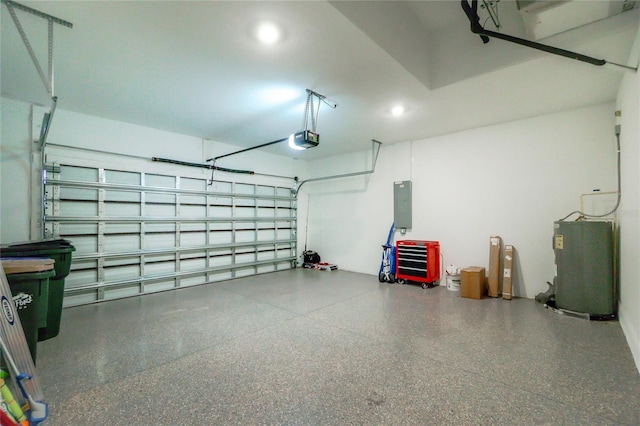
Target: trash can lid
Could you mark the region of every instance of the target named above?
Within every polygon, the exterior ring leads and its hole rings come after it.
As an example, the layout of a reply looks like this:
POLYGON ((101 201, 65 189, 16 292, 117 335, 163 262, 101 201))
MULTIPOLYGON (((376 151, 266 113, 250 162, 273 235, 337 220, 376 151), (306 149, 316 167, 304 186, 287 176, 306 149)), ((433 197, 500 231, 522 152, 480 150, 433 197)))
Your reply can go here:
POLYGON ((29 249, 34 250, 45 248, 72 247, 72 243, 67 240, 59 238, 52 238, 48 239, 34 240, 30 241, 14 242, 9 244, 0 246, 2 248, 20 249, 29 250, 29 249))
POLYGON ((7 275, 12 274, 38 272, 52 270, 54 266, 54 260, 49 258, 2 258, 0 261, 4 270, 7 275))
POLYGON ((20 242, 16 242, 4 245, 0 245, 0 253, 4 253, 8 255, 14 255, 20 253, 38 252, 43 253, 50 251, 66 252, 75 251, 75 247, 68 240, 57 238, 59 239, 48 239, 20 242))

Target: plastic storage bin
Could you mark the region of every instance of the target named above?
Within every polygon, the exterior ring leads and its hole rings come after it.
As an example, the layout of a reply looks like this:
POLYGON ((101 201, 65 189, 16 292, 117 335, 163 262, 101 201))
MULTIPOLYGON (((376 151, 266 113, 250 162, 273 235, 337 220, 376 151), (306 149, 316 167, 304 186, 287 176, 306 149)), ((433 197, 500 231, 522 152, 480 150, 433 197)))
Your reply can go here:
POLYGON ((48 311, 47 296, 50 278, 55 274, 52 262, 48 259, 19 259, 8 260, 4 259, 2 263, 6 273, 16 310, 19 316, 25 336, 34 364, 36 363, 38 335, 40 325, 46 320, 48 311))
POLYGON ((49 281, 48 307, 47 311, 46 326, 39 327, 38 334, 38 341, 42 341, 57 336, 60 330, 60 326, 64 293, 64 280, 69 273, 72 259, 72 253, 76 249, 69 241, 62 239, 53 239, 12 244, 0 247, 0 255, 3 257, 31 257, 40 256, 47 257, 54 260, 55 275, 49 281))

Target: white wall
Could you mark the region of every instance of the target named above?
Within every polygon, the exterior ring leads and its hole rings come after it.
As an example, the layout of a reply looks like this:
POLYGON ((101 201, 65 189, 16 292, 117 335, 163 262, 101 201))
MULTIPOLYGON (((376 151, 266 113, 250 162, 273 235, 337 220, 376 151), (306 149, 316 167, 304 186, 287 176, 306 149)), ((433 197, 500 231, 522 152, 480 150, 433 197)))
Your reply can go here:
POLYGON ((2 119, 0 130, 0 242, 4 243, 27 240, 29 236, 29 218, 30 192, 29 185, 31 165, 30 134, 31 127, 30 114, 30 105, 23 103, 1 99, 2 119))
MULTIPOLYGON (((150 162, 151 157, 160 157, 196 163, 205 163, 207 158, 237 150, 237 147, 177 134, 63 110, 59 108, 55 113, 48 139, 51 146, 47 148, 48 156, 53 152, 59 157, 65 155, 76 158, 83 157, 86 161, 100 162, 100 167, 117 167, 124 164, 134 164, 139 170, 156 171, 182 169, 178 166, 150 162), (140 158, 130 158, 93 153, 89 151, 67 150, 56 148, 54 144, 59 144, 91 150, 125 154, 140 158)), ((32 105, 2 97, 2 123, 0 148, 2 153, 0 208, 0 243, 29 240, 30 236, 30 213, 36 201, 30 201, 30 179, 32 134, 39 135, 38 126, 46 109, 33 107, 34 127, 32 131, 32 105)), ((261 173, 292 177, 298 174, 295 169, 303 163, 286 157, 265 153, 257 150, 219 161, 219 166, 249 170, 261 173)), ((242 175, 228 174, 216 172, 216 179, 229 180, 242 179, 242 175)), ((269 183, 274 179, 262 176, 260 182, 269 183)), ((208 176, 211 172, 203 168, 200 173, 208 176)), ((191 173, 198 169, 181 167, 191 173)))
MULTIPOLYGON (((597 188, 603 191, 616 191, 614 117, 615 105, 611 103, 501 124, 403 144, 383 146, 375 173, 370 176, 311 183, 302 188, 311 196, 308 247, 319 252, 324 260, 337 263, 341 269, 377 275, 380 263, 381 248, 393 219, 393 181, 409 179, 413 182, 413 227, 404 237, 396 232, 396 239, 440 240, 445 264, 488 266, 489 240, 490 235, 501 235, 506 244, 513 244, 517 250, 514 292, 516 296, 531 298, 548 288, 545 283, 553 279, 553 251, 551 245, 553 222, 580 207, 580 195, 597 188)), ((311 163, 314 176, 366 169, 367 155, 360 153, 311 163)), ((301 210, 307 205, 300 202, 301 210)))
MULTIPOLYGON (((625 73, 618 94, 617 107, 621 110, 622 114, 620 121, 621 126, 622 176, 623 195, 619 212, 620 234, 620 296, 621 300, 619 308, 620 322, 634 357, 638 369, 640 369, 640 264, 638 256, 640 249, 640 98, 640 73, 625 73)), ((640 57, 640 32, 638 33, 629 64, 638 64, 640 57)))

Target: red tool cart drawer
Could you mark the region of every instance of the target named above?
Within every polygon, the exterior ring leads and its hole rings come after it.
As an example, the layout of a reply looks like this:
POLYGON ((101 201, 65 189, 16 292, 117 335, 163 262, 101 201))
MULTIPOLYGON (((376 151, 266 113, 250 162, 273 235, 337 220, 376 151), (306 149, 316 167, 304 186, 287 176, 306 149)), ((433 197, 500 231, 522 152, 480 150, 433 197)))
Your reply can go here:
POLYGON ((439 242, 435 241, 409 240, 401 240, 396 242, 396 277, 400 280, 412 281, 422 283, 423 288, 434 285, 440 278, 440 253, 439 242))

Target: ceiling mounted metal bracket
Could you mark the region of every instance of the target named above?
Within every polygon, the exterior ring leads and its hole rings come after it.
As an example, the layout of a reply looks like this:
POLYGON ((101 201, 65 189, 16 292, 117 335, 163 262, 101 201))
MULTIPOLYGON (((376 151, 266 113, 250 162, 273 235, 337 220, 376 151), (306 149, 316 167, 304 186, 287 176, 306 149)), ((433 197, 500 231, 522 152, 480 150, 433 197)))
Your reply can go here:
POLYGON ((500 0, 482 0, 481 8, 487 10, 489 17, 492 21, 494 25, 497 29, 501 28, 498 11, 498 4, 500 0))
MULTIPOLYGON (((312 131, 316 132, 320 102, 324 103, 333 109, 337 108, 337 104, 327 99, 326 96, 320 94, 310 89, 306 89, 307 96, 302 126, 304 130, 308 128, 309 121, 311 123, 312 131), (318 104, 317 109, 314 108, 314 97, 318 98, 318 104)), ((225 154, 210 158, 205 161, 209 162, 213 162, 214 167, 217 160, 249 151, 284 142, 289 140, 289 136, 287 137, 276 140, 225 154)))
POLYGON ((470 27, 472 32, 479 35, 482 40, 485 44, 489 42, 491 37, 500 39, 517 44, 546 52, 598 66, 608 65, 625 69, 631 71, 637 72, 637 67, 633 67, 595 58, 589 56, 566 50, 520 38, 484 29, 480 23, 480 19, 478 15, 478 0, 472 0, 471 6, 468 0, 461 0, 461 5, 470 22, 470 27))
POLYGON ((72 23, 63 20, 10 0, 0 0, 5 4, 28 53, 31 58, 42 81, 48 93, 55 98, 54 77, 53 46, 53 23, 58 24, 70 28, 74 27, 72 23), (23 11, 46 20, 48 24, 48 77, 44 72, 37 58, 25 32, 16 14, 15 9, 23 11))
POLYGON ((325 96, 309 89, 306 89, 307 97, 302 127, 303 130, 310 130, 316 133, 317 131, 317 124, 319 111, 321 103, 324 103, 333 109, 337 108, 337 104, 328 100, 325 96), (318 99, 316 109, 314 102, 314 98, 318 99))
POLYGON ((42 149, 46 143, 50 127, 56 109, 58 97, 55 95, 54 76, 53 43, 53 25, 56 24, 69 28, 73 28, 73 24, 69 22, 47 14, 13 1, 9 0, 0 0, 5 4, 28 53, 47 91, 51 96, 52 101, 50 112, 45 114, 42 124, 38 142, 42 149), (15 9, 25 12, 46 20, 48 27, 48 77, 44 72, 38 60, 26 34, 16 14, 15 9))

